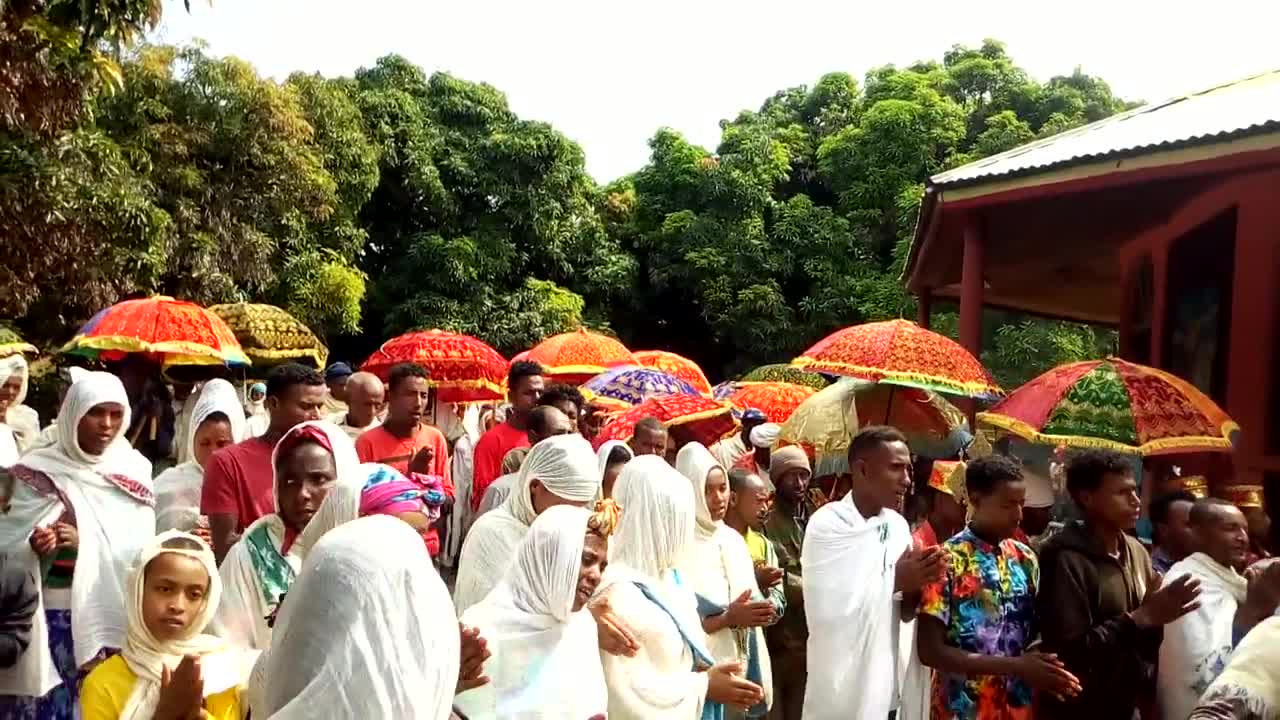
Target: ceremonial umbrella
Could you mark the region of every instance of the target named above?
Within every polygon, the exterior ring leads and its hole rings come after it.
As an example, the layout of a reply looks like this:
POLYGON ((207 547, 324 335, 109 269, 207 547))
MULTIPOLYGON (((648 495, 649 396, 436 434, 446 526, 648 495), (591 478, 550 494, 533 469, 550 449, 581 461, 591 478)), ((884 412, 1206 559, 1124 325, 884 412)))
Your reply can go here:
POLYGON ((622 365, 640 365, 626 347, 616 339, 581 328, 573 332, 556 335, 546 339, 528 351, 526 359, 537 363, 543 367, 547 375, 559 382, 578 385, 611 368, 622 365))
POLYGON ((407 333, 387 341, 362 364, 361 369, 386 380, 392 367, 402 363, 414 363, 429 371, 429 385, 437 390, 437 401, 451 402, 495 401, 505 398, 505 379, 508 366, 507 361, 495 350, 481 340, 465 335, 435 329, 407 333))
POLYGON ((16 354, 33 354, 38 352, 37 348, 33 345, 24 341, 16 331, 4 324, 0 324, 0 357, 5 357, 16 354))
POLYGON ((629 441, 633 435, 635 426, 641 420, 652 415, 669 428, 679 427, 694 440, 709 446, 737 428, 730 406, 699 395, 670 395, 651 398, 636 406, 618 414, 608 421, 594 440, 597 447, 610 440, 629 441))
POLYGON ((718 384, 713 387, 711 393, 711 397, 716 400, 725 401, 744 386, 746 384, 741 381, 730 380, 718 384))
POLYGON ((198 305, 164 296, 123 301, 100 311, 92 317, 62 349, 61 353, 112 360, 129 353, 145 353, 153 355, 164 364, 207 365, 249 365, 250 361, 243 351, 233 332, 219 316, 198 305))
POLYGON ((1240 427, 1205 394, 1181 378, 1164 371, 1115 358, 1063 364, 1027 382, 987 412, 977 414, 978 421, 1031 441, 1076 447, 1106 448, 1145 456, 1200 451, 1230 451, 1233 446, 1230 436, 1240 427))
POLYGON ((652 397, 667 395, 701 395, 696 389, 685 381, 655 369, 635 366, 623 366, 606 371, 592 378, 582 385, 580 389, 586 399, 609 408, 624 409, 637 405, 652 397))
POLYGON ((811 387, 817 390, 821 390, 831 384, 829 380, 817 373, 803 370, 784 364, 771 364, 758 367, 749 372, 740 379, 741 382, 784 382, 811 387))
POLYGON ((694 361, 672 352, 657 350, 635 351, 633 355, 640 365, 656 369, 680 379, 692 386, 699 394, 710 395, 712 388, 707 378, 702 370, 694 361))
POLYGON ((955 341, 905 320, 890 320, 845 328, 821 340, 792 362, 793 367, 820 372, 962 396, 985 398, 1003 395, 1002 391, 986 369, 977 359, 955 341))
POLYGON ((769 422, 781 424, 787 421, 802 403, 817 392, 814 388, 782 382, 758 382, 756 383, 738 383, 738 388, 727 399, 736 410, 743 411, 753 408, 763 412, 769 422))
POLYGON ((234 333, 244 352, 257 366, 269 365, 285 362, 298 362, 320 368, 324 368, 328 355, 328 349, 307 326, 282 309, 273 305, 250 303, 233 303, 212 306, 208 309, 224 320, 234 333))

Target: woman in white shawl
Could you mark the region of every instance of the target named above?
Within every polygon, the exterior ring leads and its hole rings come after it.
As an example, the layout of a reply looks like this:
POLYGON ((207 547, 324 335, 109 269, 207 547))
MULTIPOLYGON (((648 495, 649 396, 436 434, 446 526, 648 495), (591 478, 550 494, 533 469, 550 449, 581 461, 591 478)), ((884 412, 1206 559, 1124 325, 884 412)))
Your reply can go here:
POLYGON ((127 629, 124 580, 128 566, 154 534, 154 503, 149 462, 126 444, 114 442, 130 423, 129 400, 118 377, 93 371, 69 389, 59 412, 63 427, 54 446, 32 451, 10 470, 16 482, 10 509, 0 527, 0 548, 19 556, 41 588, 41 605, 35 614, 29 647, 13 667, 0 670, 0 692, 26 698, 1 701, 16 717, 70 717, 76 701, 80 674, 107 653, 123 647, 127 629))
POLYGON ((328 421, 310 421, 295 426, 281 438, 273 452, 272 465, 274 471, 276 512, 256 520, 229 550, 220 569, 225 592, 214 623, 216 632, 243 647, 265 649, 270 645, 272 634, 269 618, 296 577, 302 562, 295 541, 315 514, 335 482, 361 482, 358 459, 352 442, 342 429, 328 421))
POLYGON ((471 720, 521 719, 528 720, 575 720, 604 719, 607 708, 607 692, 599 657, 596 624, 584 607, 597 587, 608 553, 608 537, 617 518, 616 507, 609 503, 610 512, 595 515, 583 508, 564 506, 551 508, 539 515, 516 550, 515 559, 499 584, 485 599, 462 614, 462 623, 479 629, 493 655, 484 663, 490 683, 457 696, 457 707, 471 720))
POLYGON ((602 497, 607 499, 612 497, 613 487, 626 464, 634 457, 634 453, 626 442, 611 440, 601 445, 597 452, 598 468, 602 479, 601 484, 602 497))
POLYGON ((214 452, 222 447, 242 441, 246 436, 246 423, 235 388, 226 380, 214 379, 204 384, 195 403, 185 437, 178 439, 186 445, 183 455, 185 462, 165 470, 155 479, 156 495, 156 532, 172 529, 189 531, 198 525, 204 467, 214 452))
POLYGON ((598 595, 606 594, 615 614, 630 627, 640 647, 632 656, 600 653, 609 692, 608 713, 611 720, 679 720, 722 716, 724 703, 744 708, 754 706, 764 698, 760 687, 734 674, 743 670, 737 661, 716 664, 706 648, 695 595, 675 567, 694 541, 695 505, 690 483, 658 456, 642 456, 627 463, 614 490, 614 498, 623 511, 610 558, 598 595))
POLYGON ((706 447, 696 442, 685 445, 677 454, 677 469, 691 483, 695 500, 695 536, 693 542, 678 564, 682 578, 696 594, 703 628, 706 632, 708 649, 717 661, 735 660, 741 663, 746 678, 762 686, 765 701, 747 711, 727 708, 727 717, 763 717, 772 703, 772 673, 762 628, 777 621, 773 605, 761 595, 757 586, 753 562, 743 537, 723 523, 729 500, 728 474, 706 447))
POLYGON ((260 714, 255 707, 254 716, 269 720, 349 720, 353 719, 442 720, 449 717, 459 669, 459 636, 456 624, 440 620, 455 617, 446 587, 433 568, 426 547, 405 523, 389 516, 370 516, 348 523, 325 535, 308 555, 298 579, 280 613, 273 647, 267 662, 265 700, 260 714))
POLYGON ((497 508, 481 516, 469 531, 460 555, 454 601, 460 613, 484 599, 502 577, 515 554, 515 550, 538 514, 550 507, 564 504, 585 506, 597 497, 601 479, 596 469, 596 457, 588 442, 579 435, 559 435, 543 440, 532 448, 521 467, 516 490, 497 508))
POLYGON ((40 432, 38 415, 30 408, 23 405, 28 389, 28 366, 24 356, 20 353, 0 358, 0 469, 15 464, 21 452, 26 450, 36 439, 40 432))
POLYGON ((256 652, 235 648, 223 639, 202 633, 211 621, 220 598, 221 586, 213 553, 207 544, 193 535, 170 530, 153 538, 132 567, 127 587, 128 635, 122 653, 98 665, 86 678, 80 697, 81 717, 85 720, 152 720, 156 717, 171 717, 187 709, 183 717, 201 711, 208 720, 239 720, 243 715, 240 694, 256 652), (198 658, 198 664, 187 658, 198 658))

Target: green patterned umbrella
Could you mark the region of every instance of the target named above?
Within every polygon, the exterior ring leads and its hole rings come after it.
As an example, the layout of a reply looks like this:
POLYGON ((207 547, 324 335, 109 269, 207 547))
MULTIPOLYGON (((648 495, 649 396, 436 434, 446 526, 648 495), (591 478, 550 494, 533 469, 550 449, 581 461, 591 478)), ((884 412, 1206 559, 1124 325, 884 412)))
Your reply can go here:
POLYGON ((831 383, 820 374, 801 370, 786 364, 772 364, 757 367, 739 379, 743 382, 781 382, 810 387, 821 390, 831 383))
POLYGON ((35 354, 39 350, 33 345, 24 341, 17 332, 7 325, 0 323, 0 357, 4 357, 20 353, 27 354, 35 354))

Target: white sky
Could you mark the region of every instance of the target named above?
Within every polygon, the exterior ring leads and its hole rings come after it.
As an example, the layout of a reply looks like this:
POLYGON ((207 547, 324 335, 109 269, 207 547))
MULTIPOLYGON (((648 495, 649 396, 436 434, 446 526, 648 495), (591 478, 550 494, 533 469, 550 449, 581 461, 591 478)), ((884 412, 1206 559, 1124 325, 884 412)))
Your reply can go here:
POLYGON ((977 45, 985 36, 1004 40, 1013 59, 1040 81, 1078 66, 1107 80, 1121 97, 1156 100, 1280 65, 1275 29, 1280 26, 1280 3, 1273 0, 1075 0, 1068 4, 1003 0, 837 1, 669 0, 616 1, 556 0, 232 0, 193 0, 190 16, 177 0, 166 0, 164 22, 152 39, 173 44, 202 37, 215 55, 232 54, 252 62, 262 73, 280 79, 297 69, 341 76, 395 51, 431 72, 442 69, 469 80, 488 82, 506 93, 512 109, 522 117, 547 121, 583 146, 590 172, 604 182, 641 167, 648 158, 647 141, 660 126, 669 126, 710 149, 719 141, 718 121, 755 108, 780 88, 813 83, 825 72, 843 70, 860 79, 870 67, 938 57, 954 43, 977 45))

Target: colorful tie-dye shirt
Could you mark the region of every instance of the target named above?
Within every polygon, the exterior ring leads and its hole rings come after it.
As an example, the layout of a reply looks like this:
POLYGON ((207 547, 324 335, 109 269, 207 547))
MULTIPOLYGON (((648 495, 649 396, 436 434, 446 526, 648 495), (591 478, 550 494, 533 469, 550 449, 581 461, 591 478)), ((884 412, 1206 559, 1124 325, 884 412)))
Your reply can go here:
MULTIPOLYGON (((947 644, 968 652, 992 656, 1019 656, 1036 635, 1034 600, 1039 581, 1038 561, 1029 546, 1008 538, 995 546, 979 538, 968 527, 942 544, 951 559, 945 577, 924 589, 919 613, 935 618, 945 626, 947 644)), ((1022 681, 1013 677, 968 676, 934 673, 931 715, 932 720, 1022 720, 1032 718, 1032 690, 1022 681)))

